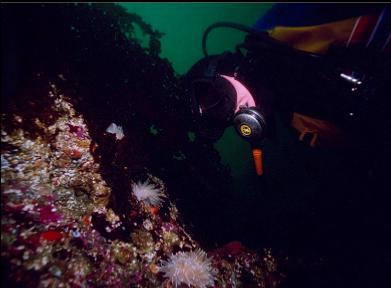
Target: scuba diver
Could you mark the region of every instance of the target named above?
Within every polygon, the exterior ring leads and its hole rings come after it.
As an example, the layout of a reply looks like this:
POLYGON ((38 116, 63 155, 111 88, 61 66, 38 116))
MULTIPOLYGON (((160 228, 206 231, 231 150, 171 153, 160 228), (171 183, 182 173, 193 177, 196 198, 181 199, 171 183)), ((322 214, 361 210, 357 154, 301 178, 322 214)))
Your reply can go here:
MULTIPOLYGON (((273 137, 276 110, 282 113, 285 122, 297 130, 299 139, 312 147, 345 148, 357 144, 362 147, 368 144, 362 136, 363 131, 373 131, 373 126, 378 127, 380 118, 382 107, 381 103, 385 103, 386 80, 390 70, 389 53, 390 49, 391 11, 386 5, 361 4, 357 5, 343 4, 321 4, 276 4, 252 27, 226 22, 213 24, 205 31, 202 44, 205 57, 196 63, 189 71, 186 76, 193 114, 196 120, 198 134, 204 139, 214 142, 220 138, 228 126, 233 125, 240 136, 251 144, 257 175, 263 175, 262 149, 264 138, 273 137), (206 45, 207 36, 211 30, 222 27, 238 29, 247 33, 244 43, 237 45, 235 52, 225 52, 219 55, 208 55, 206 45)), ((384 125, 374 130, 386 129, 384 125)))
POLYGON ((185 76, 198 141, 212 144, 221 138, 228 127, 233 125, 239 137, 250 143, 256 178, 255 185, 240 182, 237 195, 231 208, 231 225, 241 239, 253 244, 286 249, 289 255, 304 256, 318 263, 300 268, 289 275, 302 275, 302 279, 288 287, 372 287, 383 280, 380 275, 376 280, 363 278, 370 270, 365 263, 374 263, 373 267, 387 267, 388 245, 379 245, 378 239, 391 240, 383 235, 391 235, 389 208, 391 185, 388 174, 391 157, 391 118, 389 112, 391 101, 388 85, 391 73, 391 10, 388 5, 366 4, 311 3, 307 4, 275 4, 253 27, 227 22, 213 24, 206 29, 202 41, 204 57, 194 64, 185 76), (233 52, 228 51, 217 55, 209 55, 207 51, 207 39, 209 32, 217 28, 238 29, 246 33, 243 43, 238 44, 233 52), (321 257, 324 261, 325 275, 319 276, 320 271, 317 267, 321 257), (366 252, 366 245, 373 247, 374 251, 366 252), (371 235, 371 239, 366 239, 364 235, 371 235), (319 284, 322 277, 327 280, 319 284), (384 255, 377 258, 373 255, 384 255))

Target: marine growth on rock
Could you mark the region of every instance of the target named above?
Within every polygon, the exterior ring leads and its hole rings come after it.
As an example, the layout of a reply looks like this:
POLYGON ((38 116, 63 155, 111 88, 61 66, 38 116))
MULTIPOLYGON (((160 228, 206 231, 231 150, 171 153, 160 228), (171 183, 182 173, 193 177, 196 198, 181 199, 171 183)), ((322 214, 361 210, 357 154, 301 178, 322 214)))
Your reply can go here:
MULTIPOLYGON (((268 281, 276 278, 277 266, 270 252, 241 249, 230 255, 226 249, 212 249, 205 251, 183 219, 191 209, 202 209, 212 218, 217 215, 214 201, 202 200, 196 195, 213 195, 207 189, 212 189, 217 194, 229 191, 229 172, 219 161, 215 148, 187 140, 192 126, 187 117, 181 85, 169 62, 159 58, 159 39, 162 35, 139 17, 114 4, 4 4, 1 8, 3 57, 6 61, 2 64, 7 77, 2 88, 1 155, 1 243, 2 279, 10 287, 164 287, 183 284, 196 287, 237 287, 249 283, 255 287, 276 287, 279 281, 268 281), (150 46, 143 49, 134 35, 136 24, 150 37, 150 46), (151 135, 150 128, 158 123, 160 133, 151 135), (179 151, 187 156, 180 159, 173 158, 179 151), (191 205, 182 205, 190 202, 176 200, 191 197, 191 205)), ((213 233, 214 226, 200 225, 206 233, 213 233)))

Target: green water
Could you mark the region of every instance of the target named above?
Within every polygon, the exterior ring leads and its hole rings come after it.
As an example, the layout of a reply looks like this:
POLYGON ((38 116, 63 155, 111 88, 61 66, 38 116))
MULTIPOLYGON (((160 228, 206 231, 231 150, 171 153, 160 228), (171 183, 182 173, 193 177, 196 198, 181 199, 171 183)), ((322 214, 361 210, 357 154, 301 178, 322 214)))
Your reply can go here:
MULTIPOLYGON (((196 61, 203 57, 201 45, 203 33, 208 26, 216 22, 229 21, 251 26, 271 7, 272 3, 119 3, 130 12, 139 14, 143 20, 165 34, 161 39, 162 51, 160 56, 169 60, 177 73, 181 75, 187 72, 196 61)), ((215 145, 221 156, 223 163, 229 165, 233 176, 238 182, 250 184, 256 176, 254 171, 249 144, 238 137, 232 126, 226 130, 224 135, 215 145)), ((207 44, 208 53, 213 54, 221 53, 227 50, 233 51, 235 45, 243 41, 245 36, 243 32, 228 28, 219 28, 209 33, 207 44)))

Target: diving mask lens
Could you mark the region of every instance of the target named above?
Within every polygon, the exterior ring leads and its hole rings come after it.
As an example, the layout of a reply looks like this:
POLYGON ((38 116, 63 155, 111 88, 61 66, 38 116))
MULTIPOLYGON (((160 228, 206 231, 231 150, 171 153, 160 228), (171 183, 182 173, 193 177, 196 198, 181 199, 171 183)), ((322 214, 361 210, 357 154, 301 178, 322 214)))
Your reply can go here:
POLYGON ((196 97, 196 100, 200 114, 202 114, 206 111, 211 109, 217 105, 221 100, 221 96, 216 90, 210 82, 204 81, 200 81, 195 83, 194 84, 195 93, 196 97))

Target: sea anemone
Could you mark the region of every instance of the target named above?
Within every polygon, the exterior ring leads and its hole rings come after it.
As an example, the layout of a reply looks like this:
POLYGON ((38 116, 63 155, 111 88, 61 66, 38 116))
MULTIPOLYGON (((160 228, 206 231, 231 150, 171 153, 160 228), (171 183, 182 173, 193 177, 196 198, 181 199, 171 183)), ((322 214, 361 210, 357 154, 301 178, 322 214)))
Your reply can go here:
POLYGON ((165 277, 170 279, 171 283, 178 287, 178 285, 185 284, 190 287, 203 288, 214 285, 214 272, 211 263, 211 259, 207 257, 206 253, 198 248, 197 250, 189 252, 179 252, 171 256, 168 261, 162 261, 162 264, 159 268, 159 272, 163 272, 165 277))
POLYGON ((147 181, 143 183, 142 182, 134 183, 132 184, 132 188, 133 192, 137 199, 137 200, 149 205, 156 207, 160 207, 162 203, 165 196, 161 190, 154 185, 152 184, 148 181, 147 181))

